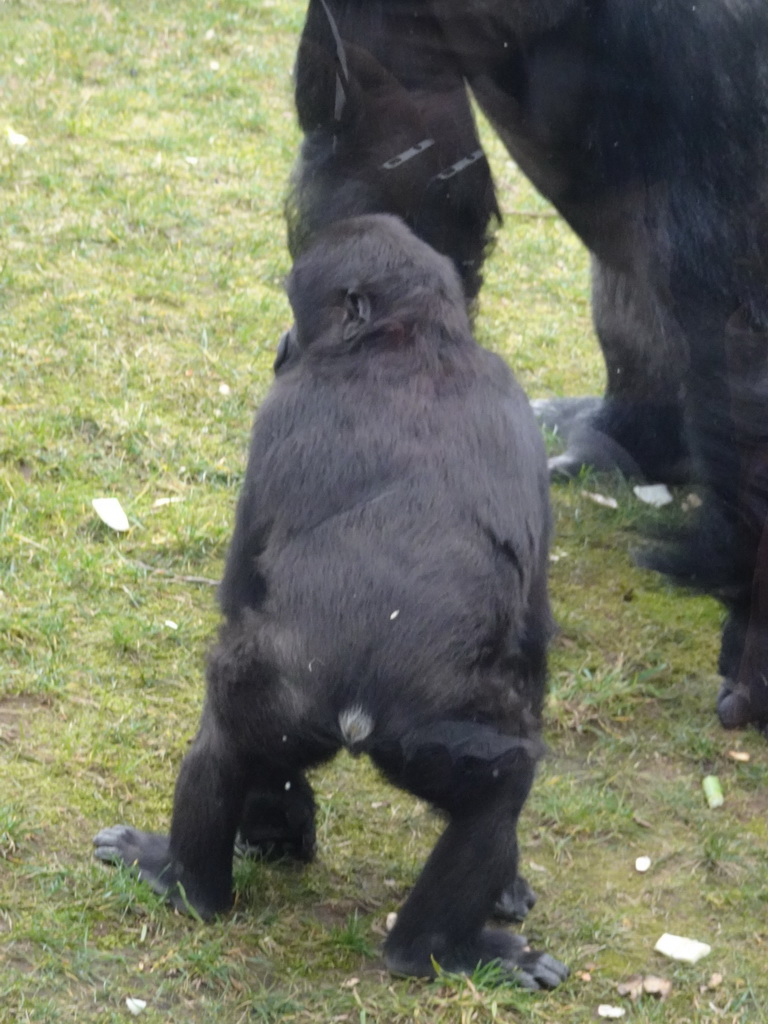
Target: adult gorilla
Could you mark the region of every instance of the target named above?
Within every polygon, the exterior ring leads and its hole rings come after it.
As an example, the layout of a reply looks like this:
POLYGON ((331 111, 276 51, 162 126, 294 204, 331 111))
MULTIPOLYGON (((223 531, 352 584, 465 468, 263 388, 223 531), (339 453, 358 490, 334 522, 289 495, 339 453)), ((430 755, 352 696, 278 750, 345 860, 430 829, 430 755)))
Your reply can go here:
POLYGON ((663 480, 694 479, 706 497, 693 530, 666 550, 647 556, 646 563, 721 599, 728 611, 720 662, 723 684, 717 706, 724 726, 768 723, 768 537, 762 540, 768 502, 768 4, 763 0, 610 0, 311 0, 296 62, 296 103, 304 139, 290 206, 290 240, 295 253, 323 223, 355 213, 395 211, 434 247, 454 258, 470 302, 479 291, 483 256, 497 208, 491 176, 473 124, 467 85, 522 169, 587 244, 594 258, 594 316, 609 375, 605 398, 543 403, 542 416, 568 436, 568 450, 551 468, 570 474, 586 463, 663 480))

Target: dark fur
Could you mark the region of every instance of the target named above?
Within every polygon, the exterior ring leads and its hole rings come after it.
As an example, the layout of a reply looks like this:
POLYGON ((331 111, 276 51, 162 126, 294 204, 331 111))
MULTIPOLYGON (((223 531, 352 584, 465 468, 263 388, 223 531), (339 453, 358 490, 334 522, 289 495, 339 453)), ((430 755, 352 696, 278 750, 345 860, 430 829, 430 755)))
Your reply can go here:
POLYGON ((571 475, 586 463, 664 481, 694 480, 703 488, 704 506, 690 535, 645 558, 647 563, 722 600, 729 612, 720 667, 726 679, 718 706, 724 725, 768 724, 768 664, 762 656, 767 630, 768 559, 762 555, 768 496, 768 6, 764 0, 669 0, 424 0, 311 0, 297 62, 296 103, 305 138, 295 176, 291 207, 294 244, 341 213, 385 210, 398 213, 429 243, 453 258, 471 301, 480 285, 482 256, 497 205, 461 88, 464 80, 526 175, 557 208, 594 254, 594 319, 609 371, 606 398, 539 404, 542 418, 569 436, 568 451, 554 460, 552 470, 571 475), (434 144, 390 170, 390 160, 428 137, 434 144))
POLYGON ((552 987, 568 973, 557 960, 527 948, 524 939, 485 925, 495 908, 508 917, 524 915, 534 897, 517 872, 516 826, 541 750, 539 734, 550 618, 546 582, 549 531, 548 482, 542 442, 527 401, 503 363, 472 340, 460 283, 450 264, 390 217, 369 217, 337 224, 297 260, 287 285, 296 325, 282 342, 277 379, 255 420, 248 467, 220 596, 225 622, 209 663, 207 696, 201 726, 177 780, 170 840, 122 826, 102 831, 95 841, 99 858, 136 864, 141 875, 181 908, 187 902, 204 918, 227 909, 231 903, 232 857, 238 827, 244 844, 310 859, 314 850, 314 802, 304 771, 333 757, 341 746, 368 755, 388 779, 444 811, 449 821, 385 944, 387 964, 396 973, 431 976, 433 958, 445 969, 467 971, 497 958, 507 973, 529 987, 552 987))

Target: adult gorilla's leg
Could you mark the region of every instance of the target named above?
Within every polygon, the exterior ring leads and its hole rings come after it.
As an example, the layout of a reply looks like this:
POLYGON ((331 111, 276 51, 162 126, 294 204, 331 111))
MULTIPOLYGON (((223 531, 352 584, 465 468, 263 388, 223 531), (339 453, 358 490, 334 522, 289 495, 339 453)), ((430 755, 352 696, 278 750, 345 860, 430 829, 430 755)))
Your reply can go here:
POLYGON ((681 584, 721 600, 727 612, 718 667, 723 679, 716 707, 723 726, 731 728, 753 724, 765 730, 768 722, 768 563, 768 379, 764 367, 768 331, 743 309, 727 317, 727 307, 699 292, 685 293, 687 301, 679 305, 685 313, 685 331, 691 339, 691 368, 687 375, 686 424, 696 479, 702 483, 703 502, 690 527, 664 545, 641 552, 639 563, 668 575, 681 584))
MULTIPOLYGON (((718 667, 723 678, 717 701, 717 710, 722 726, 736 728, 752 724, 768 734, 768 525, 768 476, 766 472, 764 442, 756 445, 738 429, 738 418, 729 422, 730 435, 718 446, 720 467, 729 477, 740 471, 738 486, 731 493, 727 487, 708 489, 692 541, 682 548, 682 572, 676 572, 675 559, 681 556, 675 551, 672 560, 673 575, 720 599, 726 609, 718 667)), ((723 482, 713 475, 716 484, 723 482)), ((737 402, 730 405, 732 413, 737 402)))
POLYGON ((550 459, 550 470, 555 475, 574 476, 586 465, 601 470, 619 470, 624 474, 654 481, 677 482, 690 478, 689 456, 684 431, 682 384, 687 367, 686 348, 676 324, 655 298, 650 288, 592 257, 592 307, 594 324, 606 363, 607 385, 605 396, 533 401, 533 408, 542 424, 565 439, 566 451, 550 459))
POLYGON ((733 436, 737 439, 740 475, 738 483, 736 527, 740 573, 736 581, 740 585, 725 603, 729 613, 725 624, 719 665, 723 680, 718 700, 718 713, 725 728, 754 723, 768 735, 768 376, 765 369, 765 353, 768 349, 768 330, 760 317, 742 307, 728 319, 725 331, 729 387, 729 407, 733 436))
POLYGON ((469 300, 474 299, 480 289, 482 262, 489 242, 491 221, 499 217, 489 166, 481 148, 462 74, 433 17, 414 5, 349 0, 310 0, 296 63, 296 108, 304 138, 288 204, 289 242, 293 255, 302 250, 315 232, 331 222, 359 214, 382 212, 397 214, 427 243, 454 261, 469 300))
POLYGON ((718 714, 724 727, 736 727, 753 723, 768 736, 768 524, 764 529, 758 549, 751 591, 749 609, 732 610, 724 630, 720 666, 724 680, 718 697, 718 714))

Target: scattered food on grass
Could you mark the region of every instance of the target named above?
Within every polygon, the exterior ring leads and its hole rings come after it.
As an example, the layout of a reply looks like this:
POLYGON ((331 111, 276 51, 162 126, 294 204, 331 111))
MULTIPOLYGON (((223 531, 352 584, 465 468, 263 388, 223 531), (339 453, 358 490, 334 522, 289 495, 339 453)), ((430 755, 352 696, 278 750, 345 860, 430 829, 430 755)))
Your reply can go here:
POLYGON ((700 991, 702 994, 708 991, 713 991, 720 987, 723 981, 723 974, 715 972, 710 977, 706 985, 700 986, 700 991))
POLYGON ((721 807, 724 802, 724 798, 721 785, 717 776, 709 775, 702 780, 702 786, 708 805, 712 810, 721 807))
POLYGON ((636 974, 617 985, 618 994, 624 997, 628 997, 634 1002, 638 1000, 643 993, 644 989, 643 987, 644 979, 642 975, 636 974))
POLYGON ((21 133, 15 131, 12 127, 8 126, 6 130, 8 142, 13 147, 20 148, 28 144, 29 140, 28 137, 21 133))
POLYGON ((585 497, 586 497, 595 503, 603 507, 614 509, 618 509, 618 503, 615 498, 594 492, 584 492, 585 497))
POLYGON ((639 500, 654 507, 659 508, 671 503, 673 500, 673 496, 665 484, 653 484, 651 485, 640 485, 633 487, 633 492, 639 500))
POLYGON ((655 996, 662 1000, 666 999, 672 990, 672 984, 668 979, 654 975, 647 975, 643 981, 643 989, 646 994, 655 996))
POLYGON ((102 522, 117 532, 124 532, 129 530, 129 523, 126 515, 118 499, 114 498, 94 498, 92 501, 92 507, 102 522))
POLYGON ((700 507, 702 503, 702 499, 695 493, 691 491, 682 502, 682 507, 683 511, 692 511, 700 507))
POLYGON ((672 984, 668 979, 655 975, 644 975, 637 974, 618 984, 617 989, 619 995, 629 997, 632 1002, 636 1002, 643 994, 653 995, 664 1001, 669 995, 672 989, 672 984))
POLYGON ((624 1017, 627 1011, 624 1008, 615 1006, 608 1004, 599 1004, 597 1011, 598 1017, 609 1019, 618 1019, 624 1017))
POLYGON ((152 508, 159 508, 171 504, 181 502, 184 500, 183 496, 172 496, 168 497, 163 497, 156 499, 153 503, 152 508))
POLYGON ((694 964, 711 952, 711 947, 707 944, 696 940, 667 933, 664 933, 657 942, 654 949, 671 959, 694 964))

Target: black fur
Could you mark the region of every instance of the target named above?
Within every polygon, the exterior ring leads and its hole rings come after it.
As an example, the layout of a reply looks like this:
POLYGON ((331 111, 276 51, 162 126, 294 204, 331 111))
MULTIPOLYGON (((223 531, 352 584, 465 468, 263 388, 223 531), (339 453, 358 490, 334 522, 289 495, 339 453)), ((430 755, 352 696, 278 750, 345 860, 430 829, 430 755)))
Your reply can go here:
POLYGON ((337 223, 298 258, 287 285, 296 325, 281 342, 276 381, 255 419, 249 461, 220 595, 225 621, 208 666, 207 694, 200 730, 180 769, 169 839, 119 825, 96 836, 97 857, 130 864, 180 909, 188 904, 205 919, 230 907, 233 851, 238 830, 242 845, 309 859, 314 851, 314 802, 304 771, 333 757, 341 747, 369 756, 391 782, 431 802, 449 821, 385 944, 386 962, 395 973, 432 976, 433 960, 449 971, 471 971, 480 963, 498 960, 508 976, 531 988, 554 986, 568 973, 562 964, 501 929, 486 928, 489 916, 522 917, 535 898, 517 871, 516 825, 541 752, 540 721, 551 620, 546 587, 549 530, 548 479, 541 437, 525 397, 502 362, 472 339, 459 280, 447 259, 435 253, 394 218, 378 216, 337 223))
POLYGON ((296 247, 319 226, 346 212, 397 212, 428 242, 454 259, 471 301, 480 285, 482 256, 497 207, 488 171, 479 151, 462 83, 466 83, 521 168, 558 209, 593 253, 593 317, 609 371, 606 397, 541 403, 541 417, 568 436, 568 449, 552 463, 552 471, 572 475, 586 463, 658 480, 694 480, 703 490, 704 504, 691 534, 644 558, 646 563, 723 600, 729 613, 721 665, 726 677, 719 707, 724 725, 768 724, 768 665, 760 655, 768 629, 766 602, 768 560, 759 555, 768 505, 768 4, 763 0, 611 0, 311 0, 297 61, 296 100, 304 141, 294 180, 291 237, 296 247), (432 145, 391 168, 391 159, 417 150, 426 138, 432 145))

